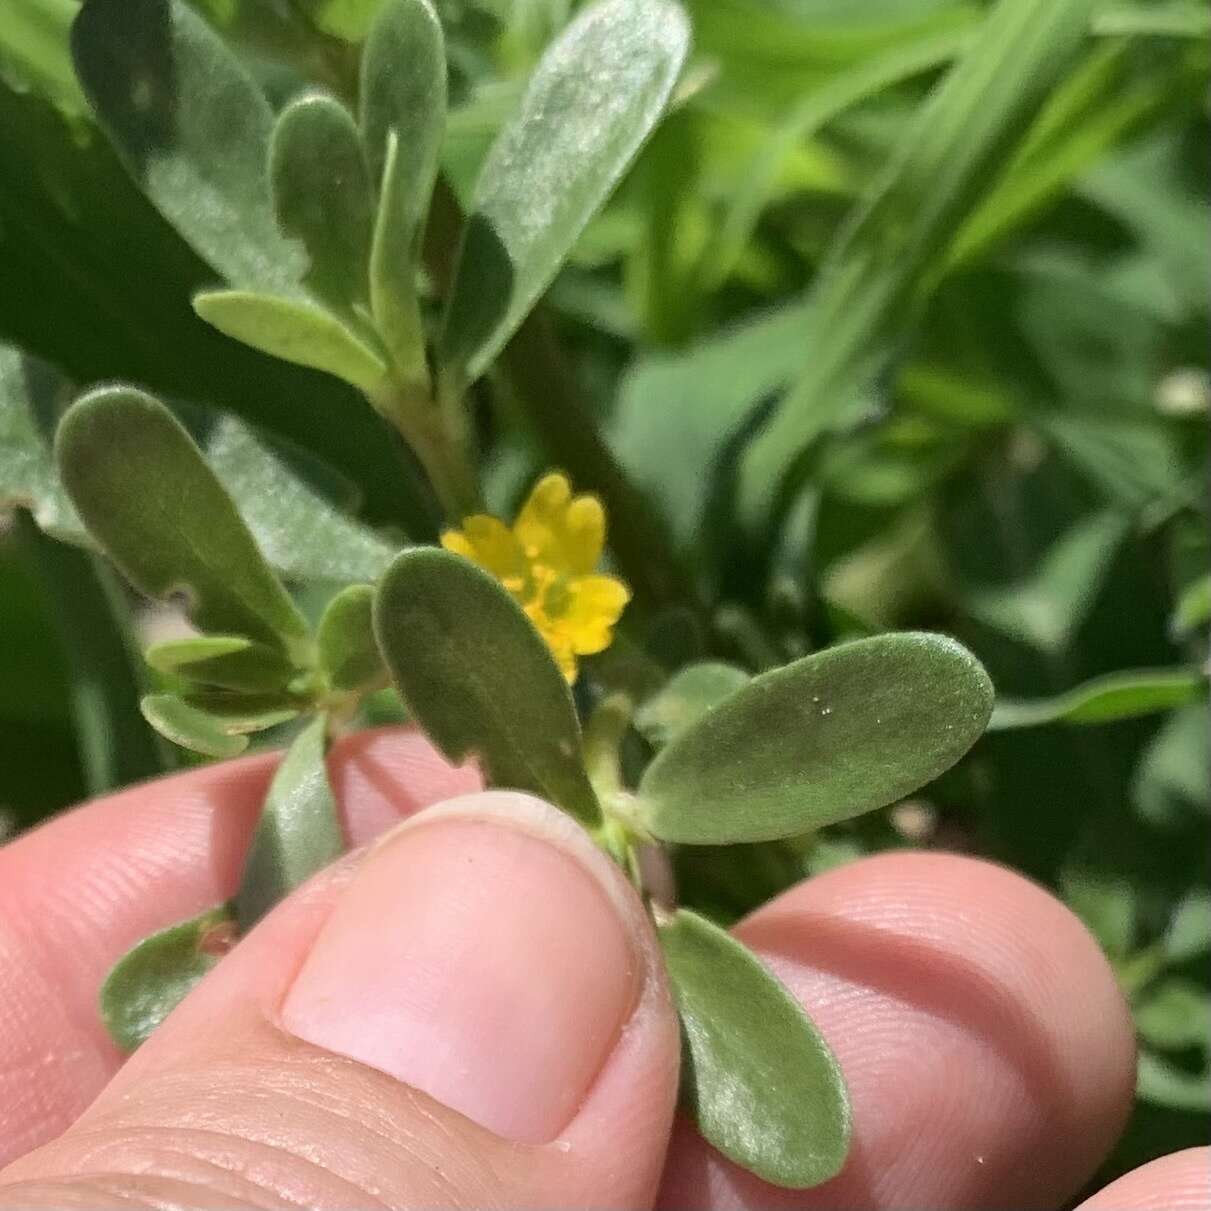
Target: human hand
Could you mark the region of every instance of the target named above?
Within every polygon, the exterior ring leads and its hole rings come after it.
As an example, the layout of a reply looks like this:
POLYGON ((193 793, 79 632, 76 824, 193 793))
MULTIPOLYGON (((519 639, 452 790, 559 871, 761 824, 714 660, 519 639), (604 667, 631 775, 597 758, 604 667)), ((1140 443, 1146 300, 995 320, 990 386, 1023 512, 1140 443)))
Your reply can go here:
MULTIPOLYGON (((1134 1065, 1131 1022, 1104 959, 1078 922, 1044 891, 1000 868, 962 857, 901 853, 864 860, 799 885, 743 922, 738 930, 812 1012, 845 1070, 854 1106, 854 1146, 843 1174, 811 1192, 779 1191, 726 1163, 675 1117, 679 1033, 646 919, 625 880, 564 816, 534 800, 499 792, 478 794, 472 773, 448 768, 415 733, 380 730, 337 744, 330 765, 355 851, 286 901, 228 956, 135 1055, 123 1063, 97 1017, 96 992, 110 965, 139 938, 230 896, 274 759, 265 755, 182 774, 83 806, 0 850, 0 1166, 0 1207, 349 1207, 992 1208, 1059 1207, 1086 1181, 1119 1132, 1130 1104, 1134 1065), (399 818, 450 800, 381 839, 399 818)), ((1198 1149, 1147 1164, 1082 1204, 1085 1211, 1194 1211, 1211 1205, 1211 1158, 1198 1149)))

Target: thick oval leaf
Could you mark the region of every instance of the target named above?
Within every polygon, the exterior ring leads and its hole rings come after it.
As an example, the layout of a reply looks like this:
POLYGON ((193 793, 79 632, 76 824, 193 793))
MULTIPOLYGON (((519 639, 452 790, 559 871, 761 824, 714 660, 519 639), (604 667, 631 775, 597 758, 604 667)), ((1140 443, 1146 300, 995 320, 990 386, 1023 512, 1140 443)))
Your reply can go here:
POLYGON ((380 191, 370 264, 370 298, 376 323, 405 384, 428 382, 424 338, 416 289, 420 240, 438 167, 447 107, 447 79, 444 37, 439 19, 429 0, 385 0, 367 37, 362 56, 360 124, 373 178, 380 191))
POLYGON ((373 617, 374 588, 369 585, 351 585, 331 599, 321 619, 317 633, 320 667, 327 676, 333 689, 344 692, 355 691, 385 684, 387 675, 373 631, 373 617))
POLYGON ((325 762, 327 716, 319 714, 298 734, 278 767, 267 794, 247 858, 234 906, 240 931, 245 932, 288 893, 340 855, 344 847, 335 798, 329 782, 325 762))
POLYGON ((286 361, 332 373, 369 395, 381 389, 388 370, 381 356, 332 313, 307 301, 234 290, 199 293, 193 300, 194 309, 201 318, 227 336, 286 361))
POLYGON ((1206 691, 1207 676, 1199 669, 1144 669, 1119 672, 1093 679, 1064 694, 1034 701, 1002 699, 997 702, 989 724, 989 730, 1006 730, 1055 723, 1092 725, 1133 718, 1166 710, 1185 704, 1206 691))
POLYGON ((148 664, 159 672, 180 676, 202 685, 240 691, 261 692, 284 689, 295 674, 295 669, 279 650, 257 644, 242 636, 220 636, 214 635, 169 641, 149 647, 144 654, 148 664))
POLYGON ((248 735, 287 722, 298 715, 299 709, 275 701, 267 704, 254 699, 237 700, 223 704, 204 695, 191 695, 188 700, 171 694, 150 694, 141 699, 140 708, 147 722, 165 738, 182 747, 209 757, 226 759, 242 753, 248 747, 248 735))
POLYGON ((759 676, 708 713, 661 752, 646 770, 639 787, 639 811, 647 827, 658 839, 695 844, 717 844, 778 839, 856 816, 890 803, 930 781, 955 763, 984 731, 992 708, 994 690, 978 660, 957 643, 938 634, 909 633, 884 635, 839 645, 759 676))
POLYGON ((104 130, 136 182, 189 244, 234 287, 296 293, 307 264, 301 248, 281 232, 274 217, 266 166, 274 117, 266 98, 221 38, 181 0, 87 0, 73 24, 71 43, 77 73, 104 130))
POLYGON ((573 20, 541 58, 517 113, 499 134, 483 166, 473 197, 443 332, 443 363, 471 379, 479 376, 514 332, 553 277, 591 217, 603 203, 661 116, 686 54, 690 31, 684 12, 673 0, 600 0, 573 20))
POLYGON ((200 630, 244 635, 304 658, 310 645, 306 624, 273 572, 267 566, 231 500, 182 426, 158 400, 130 388, 106 388, 85 395, 65 414, 56 437, 56 454, 62 480, 89 532, 129 580, 141 591, 158 598, 185 592, 191 616, 200 630))
POLYGON ((657 929, 683 1029, 682 1096, 704 1137, 730 1159, 773 1184, 796 1188, 815 1186, 835 1175, 845 1162, 850 1136, 850 1107, 842 1074, 830 1050, 796 1000, 744 946, 718 927, 686 909, 680 909, 657 929))
POLYGON ((749 681, 750 675, 739 667, 721 662, 705 661, 685 666, 635 712, 635 728, 656 748, 662 748, 696 722, 707 712, 749 681))
POLYGON ((130 1053, 148 1037, 233 944, 235 937, 235 920, 229 908, 224 905, 144 938, 115 964, 101 988, 99 997, 102 1020, 119 1049, 130 1053))
POLYGON ((528 791, 543 797, 590 826, 601 822, 600 809, 584 768, 580 730, 568 686, 540 635, 499 582, 463 558, 438 549, 407 550, 398 557, 380 584, 374 611, 375 628, 381 650, 401 694, 421 728, 452 762, 475 756, 489 784, 528 791))
POLYGON ((298 98, 282 111, 274 128, 270 152, 270 172, 276 216, 284 231, 300 240, 311 261, 304 281, 312 293, 344 315, 352 315, 355 306, 368 301, 368 264, 373 215, 373 195, 366 161, 353 116, 336 100, 320 93, 298 98))

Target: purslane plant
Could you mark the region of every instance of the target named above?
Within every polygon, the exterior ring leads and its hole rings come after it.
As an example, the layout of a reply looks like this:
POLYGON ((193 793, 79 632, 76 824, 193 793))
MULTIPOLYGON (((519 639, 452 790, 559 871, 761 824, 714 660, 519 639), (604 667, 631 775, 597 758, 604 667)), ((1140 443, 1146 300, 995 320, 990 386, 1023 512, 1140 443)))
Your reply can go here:
POLYGON ((309 620, 277 570, 260 528, 172 409, 133 386, 103 386, 77 399, 57 426, 53 477, 65 531, 79 526, 143 596, 181 605, 195 633, 150 646, 145 658, 160 682, 142 709, 160 735, 207 758, 235 756, 260 732, 291 728, 233 901, 144 940, 117 965, 101 993, 105 1022, 122 1047, 135 1048, 235 940, 344 847, 325 763, 326 748, 391 683, 410 717, 450 761, 475 760, 487 784, 531 791, 572 815, 620 866, 651 910, 684 1028, 683 1099, 706 1138, 731 1159, 778 1185, 810 1187, 838 1172, 849 1148, 849 1106, 837 1063, 809 1018, 766 968, 710 918, 678 899, 673 862, 686 847, 779 843, 893 803, 946 771, 981 735, 992 711, 992 686, 977 660, 950 638, 923 633, 865 636, 759 672, 716 661, 692 660, 675 672, 612 639, 630 594, 622 579, 598 568, 607 546, 605 508, 556 469, 541 477, 511 522, 484 511, 467 395, 520 325, 667 106, 689 44, 685 17, 673 0, 605 0, 584 10, 548 50, 483 165, 441 302, 421 260, 442 135, 447 76, 441 26, 428 0, 384 0, 344 97, 309 91, 275 113, 221 38, 178 0, 85 0, 72 34, 76 68, 101 124, 145 193, 225 281, 194 300, 199 315, 237 341, 347 379, 398 432, 425 473, 446 522, 440 546, 372 547, 309 620))

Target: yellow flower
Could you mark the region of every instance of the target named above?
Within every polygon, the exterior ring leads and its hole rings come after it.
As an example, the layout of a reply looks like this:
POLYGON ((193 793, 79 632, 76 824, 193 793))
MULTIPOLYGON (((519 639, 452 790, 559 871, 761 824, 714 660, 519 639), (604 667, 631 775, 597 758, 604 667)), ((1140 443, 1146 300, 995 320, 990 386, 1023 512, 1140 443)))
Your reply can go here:
POLYGON ((601 502, 592 495, 573 496, 567 476, 557 472, 545 475, 537 482, 511 529, 494 516, 476 515, 464 518, 463 529, 444 532, 440 542, 448 550, 468 558, 497 577, 517 601, 545 639, 569 684, 577 675, 577 657, 603 651, 612 641, 612 628, 630 597, 629 589, 618 579, 594 572, 604 546, 605 516, 601 502))

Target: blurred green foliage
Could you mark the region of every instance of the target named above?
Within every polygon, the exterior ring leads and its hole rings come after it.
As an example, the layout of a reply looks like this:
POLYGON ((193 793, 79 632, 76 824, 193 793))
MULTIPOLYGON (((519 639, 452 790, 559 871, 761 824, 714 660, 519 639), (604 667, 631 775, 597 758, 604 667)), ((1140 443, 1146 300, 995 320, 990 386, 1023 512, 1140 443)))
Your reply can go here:
MULTIPOLYGON (((974 0, 691 0, 694 49, 666 118, 474 400, 486 491, 493 509, 509 514, 537 473, 554 463, 608 500, 619 561, 641 598, 624 621, 625 641, 671 666, 698 653, 760 669, 842 638, 893 628, 941 629, 962 639, 988 667, 1002 700, 992 730, 968 759, 911 805, 833 829, 806 859, 811 869, 870 850, 917 843, 957 848, 1003 861, 1052 887, 1091 925, 1133 999, 1143 1051, 1137 1112, 1109 1172, 1206 1137, 1208 1118, 1209 787, 1205 676, 1209 603, 1206 500, 1209 274, 1206 192, 1208 9, 1180 0, 1078 6, 1008 0, 994 15, 974 0), (990 19, 1049 68, 1035 81, 982 78, 972 50, 990 19)), ((67 49, 76 0, 6 0, 0 11, 0 337, 82 386, 120 377, 198 409, 202 433, 221 415, 247 423, 318 492, 370 526, 428 541, 439 525, 432 498, 405 452, 358 394, 337 379, 276 360, 219 335, 192 312, 190 297, 216 277, 134 187, 93 124, 67 49)), ((10 827, 25 827, 85 795, 165 768, 150 732, 121 733, 147 672, 126 658, 130 604, 92 556, 55 544, 25 516, 0 520, 0 806, 10 827)), ((577 7, 571 0, 443 0, 452 100, 431 237, 462 198, 541 49, 577 7)), ((312 81, 344 94, 375 0, 195 0, 194 6, 239 47, 275 107, 312 81)), ((717 886, 708 850, 682 876, 726 918, 792 877, 753 845, 753 889, 717 886)), ((15 427, 0 422, 0 496, 13 491, 15 427)), ((288 567, 306 611, 306 570, 288 567)))

